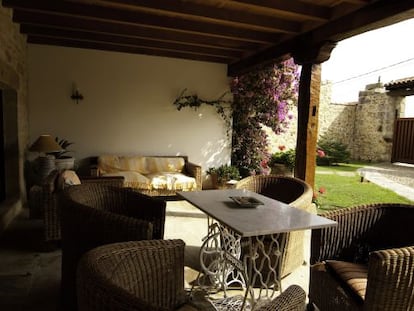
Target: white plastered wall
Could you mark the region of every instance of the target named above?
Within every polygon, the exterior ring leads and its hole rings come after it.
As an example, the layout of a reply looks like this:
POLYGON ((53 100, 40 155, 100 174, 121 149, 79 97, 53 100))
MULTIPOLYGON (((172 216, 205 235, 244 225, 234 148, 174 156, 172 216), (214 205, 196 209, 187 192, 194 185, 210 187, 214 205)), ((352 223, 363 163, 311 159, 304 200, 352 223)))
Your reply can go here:
POLYGON ((78 164, 84 163, 86 158, 106 153, 129 155, 133 154, 152 155, 187 155, 190 161, 203 166, 203 174, 209 167, 230 162, 230 142, 226 134, 224 122, 212 107, 203 107, 196 111, 186 108, 178 112, 173 105, 174 100, 184 88, 202 98, 211 100, 217 98, 228 90, 227 66, 220 64, 122 53, 38 45, 31 44, 29 48, 29 109, 30 141, 32 142, 41 134, 46 133, 75 142, 72 148, 78 164), (74 82, 84 97, 77 105, 70 97, 74 82))

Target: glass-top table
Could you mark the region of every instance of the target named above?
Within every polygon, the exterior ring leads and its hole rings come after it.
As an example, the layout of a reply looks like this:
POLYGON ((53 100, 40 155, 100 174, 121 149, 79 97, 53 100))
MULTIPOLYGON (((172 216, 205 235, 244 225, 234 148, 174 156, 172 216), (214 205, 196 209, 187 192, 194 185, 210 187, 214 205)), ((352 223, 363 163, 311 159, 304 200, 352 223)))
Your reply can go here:
MULTIPOLYGON (((203 272, 209 279, 213 285, 222 289, 226 295, 226 291, 230 286, 237 284, 247 289, 241 302, 237 305, 231 300, 232 310, 253 310, 261 299, 274 299, 274 292, 281 290, 280 273, 281 251, 284 247, 286 234, 291 231, 321 228, 335 225, 335 222, 326 218, 309 213, 281 202, 244 189, 227 189, 225 190, 212 190, 177 192, 178 196, 186 200, 208 215, 214 221, 209 221, 209 231, 200 249, 200 262, 203 272), (258 205, 245 204, 249 207, 243 207, 233 198, 248 199, 244 202, 259 202, 258 205), (264 265, 269 266, 271 273, 265 276, 261 274, 261 269, 264 265), (261 283, 260 288, 264 290, 256 295, 253 290, 257 283, 261 283), (249 251, 242 252, 242 246, 249 251)), ((228 305, 222 307, 220 303, 216 305, 216 309, 230 310, 228 305)))

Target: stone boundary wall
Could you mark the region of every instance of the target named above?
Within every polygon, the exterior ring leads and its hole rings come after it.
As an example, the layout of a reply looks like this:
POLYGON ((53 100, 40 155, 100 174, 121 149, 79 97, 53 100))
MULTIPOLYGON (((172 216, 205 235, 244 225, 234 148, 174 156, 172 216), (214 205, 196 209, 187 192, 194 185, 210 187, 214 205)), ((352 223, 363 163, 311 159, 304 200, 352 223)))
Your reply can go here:
MULTIPOLYGON (((368 84, 364 90, 359 92, 359 102, 337 103, 331 103, 331 95, 332 83, 328 81, 321 84, 321 88, 319 112, 319 123, 318 138, 324 136, 331 140, 340 142, 348 146, 352 159, 377 162, 384 161, 390 161, 391 157, 394 122, 397 116, 400 116, 405 104, 405 97, 388 96, 382 83, 368 84)), ((279 135, 269 134, 270 139, 269 152, 278 152, 278 145, 284 145, 289 149, 295 149, 297 125, 297 111, 292 111, 294 117, 290 126, 287 132, 279 135)))
POLYGON ((326 82, 321 89, 320 113, 319 116, 319 137, 325 135, 333 140, 341 142, 348 146, 352 159, 377 162, 391 160, 392 142, 395 118, 400 115, 405 101, 405 97, 399 97, 389 96, 386 92, 383 83, 376 83, 367 85, 364 90, 359 92, 359 101, 353 103, 335 104, 330 102, 330 95, 331 83, 326 82))

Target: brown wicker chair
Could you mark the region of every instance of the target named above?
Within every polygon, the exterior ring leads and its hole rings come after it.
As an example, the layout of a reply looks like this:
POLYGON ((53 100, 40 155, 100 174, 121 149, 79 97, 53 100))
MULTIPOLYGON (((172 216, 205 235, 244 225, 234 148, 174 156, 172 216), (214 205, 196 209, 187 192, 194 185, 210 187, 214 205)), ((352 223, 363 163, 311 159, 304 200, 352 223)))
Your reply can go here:
MULTIPOLYGON (((294 207, 310 212, 313 193, 312 188, 305 182, 297 178, 277 175, 253 175, 245 178, 239 181, 236 186, 237 189, 246 189, 263 195, 288 204, 294 207)), ((304 231, 295 231, 287 234, 285 247, 282 254, 281 277, 283 277, 289 274, 298 267, 304 263, 304 231)))
MULTIPOLYGON (((58 197, 64 188, 64 184, 58 186, 60 173, 58 170, 53 170, 46 178, 42 186, 42 198, 43 204, 42 213, 44 224, 44 239, 46 242, 57 241, 61 241, 61 233, 60 210, 58 203, 58 197)), ((89 183, 93 183, 109 185, 117 187, 122 187, 124 178, 122 177, 103 177, 101 178, 85 177, 80 179, 82 184, 89 183)))
POLYGON ((414 310, 414 205, 390 204, 389 203, 356 206, 326 213, 322 215, 338 222, 338 226, 312 231, 311 254, 310 284, 309 297, 310 305, 316 305, 321 311, 328 310, 368 310, 399 311, 414 310))
MULTIPOLYGON (((78 267, 77 275, 78 311, 101 311, 108 310, 115 311, 140 310, 144 311, 167 310, 197 310, 197 304, 189 304, 184 288, 184 242, 180 240, 153 240, 146 241, 115 243, 99 247, 90 251, 83 256, 78 267)), ((273 301, 259 309, 257 311, 278 310, 304 311, 305 307, 306 294, 302 288, 293 285, 273 301)))
POLYGON ((165 214, 166 202, 139 193, 129 188, 120 188, 91 183, 68 187, 62 194, 60 198, 62 210, 62 300, 64 309, 72 311, 76 310, 76 292, 75 285, 77 264, 82 255, 87 251, 98 246, 115 242, 152 239, 162 239, 164 234, 165 214))

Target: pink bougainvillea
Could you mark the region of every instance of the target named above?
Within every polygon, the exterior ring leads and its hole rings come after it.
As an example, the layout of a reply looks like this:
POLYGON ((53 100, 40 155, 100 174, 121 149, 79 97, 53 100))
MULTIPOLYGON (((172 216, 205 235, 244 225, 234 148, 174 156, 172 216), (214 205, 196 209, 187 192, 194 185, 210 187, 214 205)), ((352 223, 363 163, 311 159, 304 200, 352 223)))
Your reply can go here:
POLYGON ((254 171, 260 172, 260 164, 263 159, 268 159, 269 155, 267 151, 268 138, 262 127, 264 125, 270 127, 276 134, 283 132, 287 129, 292 117, 289 110, 296 104, 298 91, 299 77, 299 72, 298 67, 294 62, 292 58, 281 63, 275 64, 249 72, 243 75, 234 78, 231 87, 234 99, 232 108, 233 112, 233 122, 232 163, 237 166, 243 171, 247 173, 254 171))

